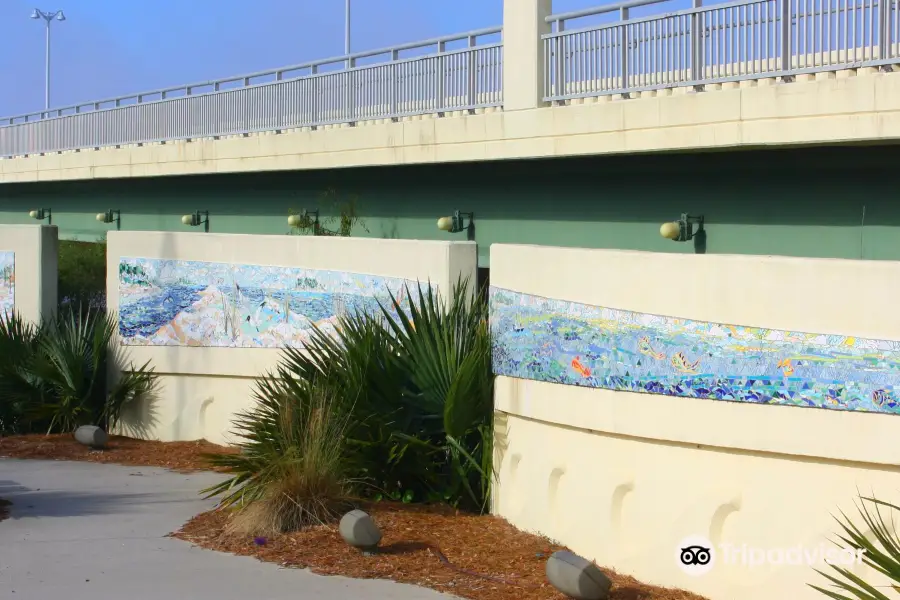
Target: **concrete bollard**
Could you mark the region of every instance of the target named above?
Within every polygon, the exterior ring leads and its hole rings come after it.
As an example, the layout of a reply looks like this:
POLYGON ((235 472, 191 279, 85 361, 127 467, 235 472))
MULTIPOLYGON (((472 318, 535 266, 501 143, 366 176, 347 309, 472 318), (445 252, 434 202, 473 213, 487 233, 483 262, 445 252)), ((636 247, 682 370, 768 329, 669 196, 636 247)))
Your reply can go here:
POLYGON ((74 436, 77 441, 82 444, 94 448, 101 448, 105 447, 108 441, 108 435, 104 430, 98 427, 90 425, 85 425, 76 429, 74 436))
POLYGON ((582 557, 568 551, 557 551, 552 554, 546 565, 546 577, 554 587, 567 596, 576 600, 604 600, 608 598, 611 582, 609 578, 594 564, 582 557))
POLYGON ((353 510, 344 515, 339 524, 339 532, 341 536, 347 544, 364 551, 371 552, 376 549, 382 538, 382 534, 372 518, 366 512, 359 510, 353 510))

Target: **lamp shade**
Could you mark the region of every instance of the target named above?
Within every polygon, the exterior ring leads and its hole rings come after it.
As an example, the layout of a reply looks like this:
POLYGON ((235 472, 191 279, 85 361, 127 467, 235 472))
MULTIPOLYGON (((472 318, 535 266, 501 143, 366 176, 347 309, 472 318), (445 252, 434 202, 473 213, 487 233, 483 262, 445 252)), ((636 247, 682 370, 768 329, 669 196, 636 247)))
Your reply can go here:
POLYGON ((107 214, 105 213, 99 213, 96 215, 96 219, 98 222, 105 223, 107 222, 107 214))
POLYGON ((440 230, 450 232, 453 230, 454 221, 453 217, 447 216, 440 218, 437 222, 437 228, 440 230))
POLYGON ((660 235, 667 239, 673 240, 677 240, 680 236, 681 232, 681 228, 678 222, 668 222, 661 225, 660 230, 660 235))
POLYGON ((194 215, 185 215, 181 218, 181 222, 185 225, 193 225, 194 219, 194 215))
POLYGON ((288 217, 287 221, 290 227, 298 227, 302 224, 302 220, 301 215, 293 214, 288 217))
POLYGON ((37 210, 33 210, 29 212, 29 216, 34 219, 39 219, 40 217, 40 212, 37 210))

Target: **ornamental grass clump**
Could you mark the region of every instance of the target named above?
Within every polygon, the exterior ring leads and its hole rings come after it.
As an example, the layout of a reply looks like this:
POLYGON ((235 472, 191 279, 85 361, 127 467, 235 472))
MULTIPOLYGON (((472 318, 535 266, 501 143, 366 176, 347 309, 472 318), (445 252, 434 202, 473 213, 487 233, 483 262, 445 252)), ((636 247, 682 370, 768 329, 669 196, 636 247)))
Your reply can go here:
POLYGON ((316 381, 295 379, 280 366, 275 373, 258 381, 255 396, 257 403, 253 409, 239 414, 235 422, 235 432, 242 440, 240 455, 216 455, 212 462, 235 474, 230 479, 203 491, 209 497, 221 494, 220 506, 238 509, 229 526, 230 532, 260 535, 271 535, 332 521, 346 508, 351 486, 344 460, 344 450, 348 413, 341 407, 328 387, 316 381))

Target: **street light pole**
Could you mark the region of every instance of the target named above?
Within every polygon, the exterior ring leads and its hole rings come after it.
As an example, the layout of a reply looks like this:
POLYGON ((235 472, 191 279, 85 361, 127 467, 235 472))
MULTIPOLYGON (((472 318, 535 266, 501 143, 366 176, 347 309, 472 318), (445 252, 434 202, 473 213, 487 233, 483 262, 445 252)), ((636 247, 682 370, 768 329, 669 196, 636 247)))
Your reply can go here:
POLYGON ((62 10, 50 12, 45 12, 38 9, 34 9, 31 15, 31 19, 41 19, 45 20, 46 28, 45 72, 45 110, 49 110, 50 90, 50 65, 51 59, 50 27, 51 23, 54 19, 58 21, 65 21, 65 16, 62 10))
POLYGON ((351 36, 351 0, 345 0, 345 54, 349 55, 350 51, 351 43, 350 44, 351 36))
MULTIPOLYGON (((351 0, 345 0, 345 55, 349 57, 351 50, 351 0)), ((347 69, 352 68, 353 65, 351 59, 348 58, 347 63, 347 69)))

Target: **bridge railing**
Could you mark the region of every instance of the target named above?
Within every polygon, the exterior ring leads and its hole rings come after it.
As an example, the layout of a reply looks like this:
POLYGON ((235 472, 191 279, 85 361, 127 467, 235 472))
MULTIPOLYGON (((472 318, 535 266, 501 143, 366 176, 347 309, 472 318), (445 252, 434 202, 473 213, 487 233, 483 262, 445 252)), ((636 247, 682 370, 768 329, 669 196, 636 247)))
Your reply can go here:
POLYGON ((679 86, 692 86, 899 63, 900 17, 896 0, 742 0, 631 19, 630 10, 666 0, 631 0, 587 10, 548 16, 553 32, 544 36, 544 100, 552 101, 611 94, 621 94, 679 86), (619 21, 566 31, 567 21, 618 12, 619 21))
POLYGON ((158 90, 0 119, 0 156, 13 156, 79 149, 240 134, 390 118, 499 106, 502 102, 502 41, 481 41, 490 36, 499 38, 501 28, 492 28, 234 77, 158 90), (432 51, 418 56, 404 56, 408 51, 432 51))

